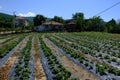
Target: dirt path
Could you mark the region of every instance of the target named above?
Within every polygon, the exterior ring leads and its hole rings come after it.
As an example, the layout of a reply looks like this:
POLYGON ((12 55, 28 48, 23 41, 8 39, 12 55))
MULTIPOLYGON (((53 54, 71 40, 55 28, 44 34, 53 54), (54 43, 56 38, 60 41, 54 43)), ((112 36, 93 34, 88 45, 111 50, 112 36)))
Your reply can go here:
POLYGON ((17 58, 18 58, 20 52, 20 48, 26 45, 26 44, 28 40, 28 38, 26 38, 17 48, 15 52, 13 53, 11 57, 9 57, 9 58, 0 69, 0 80, 8 80, 9 76, 9 73, 14 64, 17 62, 17 58))
POLYGON ((86 79, 93 80, 100 80, 98 78, 93 75, 82 68, 70 60, 65 56, 57 49, 48 42, 47 39, 43 38, 43 39, 47 46, 51 49, 53 53, 57 54, 62 60, 62 63, 65 68, 73 74, 73 75, 81 80, 88 80, 86 79))
POLYGON ((46 76, 42 65, 40 61, 40 53, 38 45, 38 38, 39 37, 35 36, 34 41, 32 47, 33 51, 32 55, 33 53, 34 59, 34 70, 35 68, 34 72, 35 80, 46 80, 46 76))

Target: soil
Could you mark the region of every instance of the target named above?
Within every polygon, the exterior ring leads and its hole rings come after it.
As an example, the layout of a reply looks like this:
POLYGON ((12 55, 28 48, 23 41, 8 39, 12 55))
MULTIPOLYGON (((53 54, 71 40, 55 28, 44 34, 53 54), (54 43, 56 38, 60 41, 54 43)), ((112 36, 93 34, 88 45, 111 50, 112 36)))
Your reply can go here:
POLYGON ((38 38, 39 37, 35 36, 32 48, 33 48, 33 52, 34 60, 34 70, 35 68, 34 72, 35 80, 46 80, 46 76, 41 62, 40 57, 40 53, 38 45, 38 38))
POLYGON ((54 53, 62 59, 62 63, 65 68, 69 71, 77 78, 80 80, 88 80, 86 79, 91 80, 100 80, 98 78, 87 71, 85 70, 81 67, 76 64, 70 60, 57 49, 48 42, 47 39, 43 38, 43 39, 48 47, 52 50, 53 54, 54 53))
POLYGON ((13 66, 17 61, 18 55, 19 57, 20 49, 23 45, 24 47, 28 40, 28 38, 20 44, 17 48, 15 52, 13 53, 11 57, 8 58, 8 59, 0 69, 0 80, 10 80, 8 79, 9 77, 9 73, 13 66))

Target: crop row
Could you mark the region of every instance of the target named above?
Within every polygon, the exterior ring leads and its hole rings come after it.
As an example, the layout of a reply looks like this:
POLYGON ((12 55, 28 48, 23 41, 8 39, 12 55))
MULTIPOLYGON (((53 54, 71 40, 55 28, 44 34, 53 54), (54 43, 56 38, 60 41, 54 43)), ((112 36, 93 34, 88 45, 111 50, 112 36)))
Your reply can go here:
POLYGON ((30 37, 29 40, 26 45, 22 51, 19 55, 18 63, 16 64, 14 68, 15 68, 14 71, 14 73, 12 75, 12 80, 29 80, 30 78, 30 77, 32 70, 29 65, 30 65, 31 55, 31 47, 32 41, 32 37, 30 37))
POLYGON ((64 68, 63 66, 58 60, 56 56, 56 55, 53 54, 51 50, 51 49, 48 48, 42 39, 41 37, 40 39, 41 43, 41 47, 43 51, 46 58, 47 58, 47 62, 49 66, 48 66, 50 70, 53 75, 53 80, 66 80, 70 79, 73 80, 77 80, 73 78, 72 79, 71 77, 71 73, 64 68))
MULTIPOLYGON (((14 39, 19 36, 18 35, 9 36, 6 40, 1 43, 0 43, 0 45, 2 45, 14 39)), ((20 36, 20 35, 19 35, 20 36)))
MULTIPOLYGON (((76 40, 71 43, 73 44, 68 44, 70 43, 66 44, 73 48, 77 50, 82 52, 83 53, 88 54, 86 55, 90 55, 96 58, 98 58, 103 61, 107 61, 105 62, 108 63, 116 67, 118 67, 120 63, 118 59, 117 61, 117 58, 120 58, 120 53, 112 53, 112 51, 110 56, 110 54, 106 52, 107 53, 100 52, 100 49, 96 51, 97 50, 92 49, 96 47, 97 46, 93 44, 93 45, 89 43, 85 42, 81 42, 81 40, 78 41, 76 40)), ((59 38, 56 36, 54 37, 58 39, 61 39, 59 40, 64 41, 64 39, 59 37, 59 38)))
MULTIPOLYGON (((73 41, 74 43, 70 44, 68 42, 69 46, 70 46, 75 49, 81 51, 83 53, 90 55, 96 58, 99 58, 100 60, 105 60, 107 63, 109 63, 109 64, 112 63, 113 64, 114 63, 115 66, 119 66, 120 65, 120 62, 117 60, 117 58, 115 58, 115 56, 114 57, 110 57, 116 54, 114 53, 112 55, 106 54, 105 53, 99 52, 99 50, 98 51, 96 51, 92 49, 90 47, 93 47, 94 48, 95 46, 94 45, 91 45, 89 46, 89 43, 86 43, 84 42, 83 44, 82 42, 77 42, 76 44, 75 41, 73 41), (94 47, 93 46, 94 46, 94 47), (117 63, 117 64, 116 64, 117 63)), ((63 41, 64 41, 63 38, 62 39, 61 38, 56 37, 58 39, 62 40, 63 41)), ((120 54, 118 52, 117 55, 119 55, 117 56, 118 58, 120 57, 120 54)))
POLYGON ((77 60, 82 64, 84 64, 85 67, 88 67, 89 65, 89 69, 91 69, 95 68, 93 72, 94 74, 94 71, 99 74, 96 75, 100 76, 98 75, 102 76, 103 75, 108 75, 113 74, 117 76, 120 76, 120 70, 111 66, 107 65, 109 64, 103 63, 105 64, 98 63, 96 62, 96 65, 95 62, 95 61, 89 60, 88 57, 83 56, 85 55, 79 55, 81 54, 71 49, 70 47, 68 48, 65 43, 62 42, 64 41, 59 41, 58 39, 54 40, 56 39, 48 38, 58 46, 63 49, 66 53, 67 54, 68 54, 72 57, 77 60), (95 66, 93 65, 94 64, 95 64, 95 66), (92 62, 93 64, 91 64, 92 62))
POLYGON ((4 46, 0 49, 0 60, 2 58, 12 50, 19 42, 23 40, 24 37, 25 39, 26 35, 22 35, 17 41, 14 41, 4 46))

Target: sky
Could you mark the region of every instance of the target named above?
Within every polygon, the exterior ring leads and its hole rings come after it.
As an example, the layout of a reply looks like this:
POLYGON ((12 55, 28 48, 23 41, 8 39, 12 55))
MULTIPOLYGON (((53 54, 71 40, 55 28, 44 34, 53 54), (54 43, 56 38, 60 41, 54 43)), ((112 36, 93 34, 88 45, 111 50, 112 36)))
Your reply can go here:
MULTIPOLYGON (((17 14, 15 15, 24 16, 35 16, 37 14, 41 14, 45 16, 46 17, 47 17, 51 18, 55 16, 59 16, 65 19, 70 19, 72 18, 72 14, 75 14, 76 12, 80 12, 84 13, 85 19, 86 19, 90 18, 94 16, 98 13, 106 9, 107 8, 108 8, 118 2, 120 2, 120 0, 0 0, 0 12, 6 13, 9 14, 13 14, 14 11, 17 14)), ((120 4, 103 13, 99 15, 97 16, 99 16, 103 19, 105 20, 103 21, 108 21, 112 19, 113 17, 116 20, 120 19, 120 4)))

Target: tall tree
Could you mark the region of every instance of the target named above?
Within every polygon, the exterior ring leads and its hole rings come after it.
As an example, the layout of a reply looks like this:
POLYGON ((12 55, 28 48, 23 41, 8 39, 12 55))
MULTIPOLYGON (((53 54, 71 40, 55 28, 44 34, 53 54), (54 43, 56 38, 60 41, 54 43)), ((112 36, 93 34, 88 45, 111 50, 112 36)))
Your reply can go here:
POLYGON ((63 23, 64 25, 65 21, 62 17, 56 16, 53 17, 55 18, 50 19, 57 22, 62 23, 63 23))
POLYGON ((72 17, 75 23, 78 30, 80 31, 84 31, 84 14, 82 13, 77 13, 73 14, 73 17, 72 17))
POLYGON ((85 28, 89 31, 104 31, 105 29, 105 25, 104 27, 105 23, 100 17, 101 16, 95 17, 95 16, 92 18, 88 19, 86 27, 88 28, 85 28))
POLYGON ((115 20, 113 19, 109 21, 108 21, 106 25, 108 33, 109 32, 115 32, 116 30, 117 25, 115 20))
POLYGON ((36 18, 35 16, 33 20, 34 22, 34 26, 38 26, 42 24, 42 23, 46 21, 46 17, 45 17, 42 15, 36 15, 36 18))

